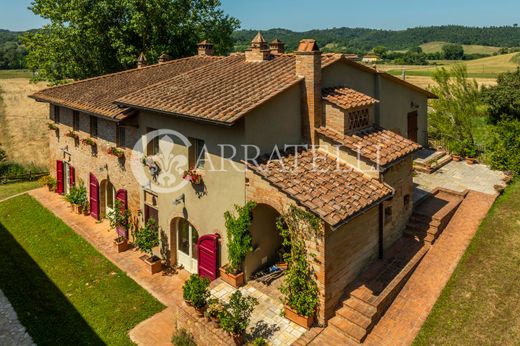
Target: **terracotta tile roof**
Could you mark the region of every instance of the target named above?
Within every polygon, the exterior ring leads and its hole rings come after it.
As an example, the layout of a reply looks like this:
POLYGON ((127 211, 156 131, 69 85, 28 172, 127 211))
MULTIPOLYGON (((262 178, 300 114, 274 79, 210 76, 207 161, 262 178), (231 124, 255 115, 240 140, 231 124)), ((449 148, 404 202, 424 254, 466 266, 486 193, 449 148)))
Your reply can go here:
POLYGON ((117 98, 180 74, 200 67, 222 59, 222 57, 199 56, 187 57, 189 58, 178 59, 137 69, 133 69, 84 80, 43 90, 31 95, 35 100, 53 103, 79 110, 115 119, 122 119, 128 114, 129 110, 124 108, 119 108, 114 102, 117 98))
POLYGON ((248 168, 262 177, 274 186, 316 214, 329 224, 335 226, 353 216, 357 213, 381 201, 392 194, 392 190, 388 186, 357 171, 347 164, 337 162, 334 158, 319 150, 301 150, 295 155, 295 151, 288 151, 282 154, 280 159, 270 159, 266 157, 257 160, 258 165, 248 163, 248 168))
POLYGON ((138 91, 119 98, 116 102, 121 105, 143 109, 151 109, 161 112, 224 123, 231 124, 248 112, 301 80, 295 73, 295 60, 293 56, 287 55, 278 55, 268 60, 260 62, 246 62, 243 53, 227 57, 204 68, 193 70, 138 91))
POLYGON ((342 134, 329 128, 321 127, 317 130, 318 133, 356 152, 359 150, 359 154, 363 157, 375 163, 379 163, 380 166, 385 166, 420 149, 422 146, 393 132, 374 125, 372 127, 347 135, 342 134))
POLYGON ((348 109, 360 107, 366 107, 374 104, 380 102, 374 98, 352 89, 344 87, 333 87, 322 90, 322 98, 327 101, 334 104, 343 109, 348 109))

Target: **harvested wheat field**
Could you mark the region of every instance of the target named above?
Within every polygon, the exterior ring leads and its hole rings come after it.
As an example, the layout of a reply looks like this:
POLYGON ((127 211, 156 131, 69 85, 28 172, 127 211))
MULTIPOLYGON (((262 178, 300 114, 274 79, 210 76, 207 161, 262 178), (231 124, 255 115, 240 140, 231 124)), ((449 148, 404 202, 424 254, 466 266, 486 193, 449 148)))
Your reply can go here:
POLYGON ((46 83, 41 83, 35 84, 30 82, 28 78, 10 78, 6 79, 0 79, 0 142, 3 148, 7 153, 10 160, 26 164, 33 164, 44 167, 48 165, 47 161, 48 153, 48 132, 47 128, 48 110, 48 105, 43 103, 39 103, 27 97, 31 94, 46 87, 46 83))
MULTIPOLYGON (((407 75, 406 80, 407 81, 418 86, 422 88, 428 88, 429 86, 433 86, 435 83, 432 77, 426 76, 408 76, 407 75)), ((474 78, 480 86, 487 86, 496 85, 496 78, 474 78)))

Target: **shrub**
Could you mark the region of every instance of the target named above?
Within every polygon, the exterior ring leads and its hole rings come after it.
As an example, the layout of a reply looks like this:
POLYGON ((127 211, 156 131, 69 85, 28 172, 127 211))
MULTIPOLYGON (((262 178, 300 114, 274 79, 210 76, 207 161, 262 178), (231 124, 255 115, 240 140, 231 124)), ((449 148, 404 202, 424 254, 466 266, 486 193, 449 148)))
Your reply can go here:
POLYGON ((215 318, 219 316, 224 310, 224 305, 220 300, 216 298, 213 298, 208 300, 208 306, 204 314, 206 317, 211 318, 215 318))
POLYGON ((88 205, 88 200, 86 188, 84 184, 80 184, 76 186, 72 186, 68 194, 65 195, 65 200, 69 202, 70 204, 74 205, 83 206, 88 205))
POLYGON ((7 160, 7 155, 5 151, 6 150, 4 150, 0 148, 0 163, 6 162, 7 160))
POLYGON ((263 338, 261 337, 257 337, 259 338, 255 338, 251 344, 253 346, 265 346, 267 345, 267 341, 263 338))
POLYGON ((49 175, 47 175, 42 177, 38 180, 39 185, 46 186, 50 189, 48 190, 54 191, 56 187, 57 183, 55 178, 49 175))
POLYGON ((231 295, 229 303, 225 307, 224 311, 219 315, 220 323, 223 330, 234 335, 240 335, 244 333, 250 321, 250 318, 255 306, 259 303, 256 298, 249 296, 243 296, 241 292, 238 290, 231 295))
POLYGON ((210 280, 202 277, 197 274, 192 274, 183 286, 183 297, 186 301, 190 303, 196 308, 200 309, 206 306, 210 294, 209 290, 210 280))
POLYGON ((186 330, 181 328, 177 332, 172 338, 172 341, 173 345, 178 346, 197 346, 197 345, 192 335, 186 330))
POLYGON ((228 243, 228 258, 229 264, 226 271, 235 274, 242 270, 242 264, 248 254, 253 250, 252 243, 252 237, 249 231, 249 228, 252 222, 252 210, 256 207, 256 203, 252 201, 249 201, 242 207, 235 205, 235 207, 237 214, 236 216, 228 211, 224 214, 228 243))
POLYGON ((155 222, 152 218, 147 221, 145 225, 141 227, 134 231, 134 245, 142 252, 148 254, 151 258, 153 255, 153 248, 159 245, 159 237, 157 228, 155 222))
POLYGON ((115 229, 118 227, 125 228, 127 231, 131 224, 130 222, 131 214, 130 210, 127 208, 123 208, 122 202, 116 199, 114 209, 107 213, 107 217, 109 221, 111 229, 115 229))
POLYGON ((494 169, 514 172, 516 174, 520 174, 520 121, 510 118, 503 118, 496 126, 492 127, 491 134, 486 150, 485 161, 494 169))

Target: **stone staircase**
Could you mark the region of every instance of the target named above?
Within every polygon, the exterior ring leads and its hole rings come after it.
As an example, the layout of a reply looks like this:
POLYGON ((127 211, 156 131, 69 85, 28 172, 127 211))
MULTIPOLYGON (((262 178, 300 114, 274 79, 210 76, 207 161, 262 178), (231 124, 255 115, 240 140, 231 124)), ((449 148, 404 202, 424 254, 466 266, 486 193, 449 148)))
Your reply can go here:
POLYGON ((426 243, 433 244, 437 238, 447 225, 463 199, 466 193, 460 193, 443 189, 436 189, 433 194, 422 203, 416 207, 406 226, 405 235, 409 237, 426 243))
POLYGON ((331 338, 338 340, 340 336, 348 338, 349 342, 358 343, 362 342, 390 305, 422 259, 429 249, 431 245, 422 243, 416 239, 403 237, 387 251, 385 258, 374 263, 354 281, 348 290, 349 293, 333 317, 328 322, 328 327, 323 333, 329 333, 331 338))
POLYGON ((413 163, 413 167, 416 172, 426 173, 427 174, 431 174, 451 161, 452 159, 450 154, 443 151, 436 151, 424 158, 416 158, 413 163))

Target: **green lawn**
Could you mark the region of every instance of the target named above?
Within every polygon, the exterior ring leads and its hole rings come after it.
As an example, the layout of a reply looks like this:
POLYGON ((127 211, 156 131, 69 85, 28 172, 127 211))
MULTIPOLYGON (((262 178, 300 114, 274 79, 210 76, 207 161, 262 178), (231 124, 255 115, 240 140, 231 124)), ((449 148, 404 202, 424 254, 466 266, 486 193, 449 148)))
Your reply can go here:
POLYGON ((484 220, 464 256, 441 295, 416 339, 413 345, 520 345, 520 180, 516 179, 516 182, 509 186, 503 195, 499 197, 489 213, 484 220))
POLYGON ((0 79, 22 78, 32 78, 32 72, 28 70, 0 70, 0 79))
POLYGON ((38 345, 127 345, 132 343, 127 334, 135 325, 163 309, 163 305, 99 253, 60 220, 28 195, 23 195, 0 203, 0 288, 8 298, 16 311, 21 322, 38 345))
POLYGON ((26 191, 36 188, 40 186, 37 181, 30 181, 28 182, 24 182, 4 184, 0 184, 0 200, 2 200, 13 195, 26 191))

